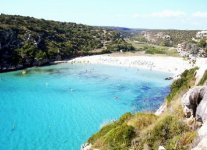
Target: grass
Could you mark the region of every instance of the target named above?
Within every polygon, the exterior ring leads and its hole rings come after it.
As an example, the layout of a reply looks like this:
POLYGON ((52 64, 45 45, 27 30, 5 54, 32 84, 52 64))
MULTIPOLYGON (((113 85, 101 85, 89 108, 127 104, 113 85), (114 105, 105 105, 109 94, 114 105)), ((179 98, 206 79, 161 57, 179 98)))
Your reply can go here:
POLYGON ((158 149, 159 145, 163 145, 165 147, 169 150, 180 149, 184 150, 189 148, 189 146, 192 142, 196 136, 196 132, 190 130, 190 128, 183 122, 181 118, 180 118, 175 115, 171 115, 167 114, 159 117, 149 113, 143 113, 131 114, 129 113, 124 115, 121 119, 111 124, 105 126, 97 133, 91 137, 88 142, 93 144, 93 148, 97 148, 103 150, 126 150, 132 148, 132 149, 141 150, 146 147, 149 149, 158 149))
POLYGON ((133 41, 129 40, 127 42, 131 44, 135 47, 137 51, 145 51, 146 54, 150 54, 154 55, 157 54, 164 55, 168 56, 179 57, 179 55, 176 50, 175 48, 171 48, 163 46, 155 45, 142 42, 141 43, 137 43, 133 41))
POLYGON ((145 128, 156 121, 158 118, 159 117, 151 113, 139 113, 135 114, 132 118, 131 116, 131 120, 130 118, 127 124, 128 124, 128 125, 136 127, 137 130, 141 130, 145 128))
POLYGON ((176 50, 177 49, 171 49, 166 47, 156 46, 148 46, 147 48, 146 46, 144 50, 146 54, 160 54, 168 56, 178 57, 179 56, 176 50))
POLYGON ((92 136, 88 141, 90 143, 92 143, 95 148, 97 147, 103 149, 126 149, 131 145, 131 141, 135 134, 134 127, 129 125, 128 126, 126 122, 132 117, 132 115, 131 113, 127 113, 123 115, 119 120, 105 126, 97 133, 92 136))
POLYGON ((206 83, 207 79, 207 70, 206 70, 203 76, 199 82, 198 85, 204 85, 206 83))
MULTIPOLYGON (((146 144, 152 149, 158 149, 159 145, 163 145, 169 149, 173 149, 171 145, 170 147, 171 139, 172 141, 174 137, 182 135, 182 133, 184 133, 187 131, 189 131, 189 128, 182 121, 178 120, 179 119, 174 116, 168 115, 164 117, 163 117, 157 122, 155 124, 153 128, 147 131, 147 133, 143 136, 144 142, 142 142, 146 144)), ((140 148, 141 150, 141 147, 140 148)))

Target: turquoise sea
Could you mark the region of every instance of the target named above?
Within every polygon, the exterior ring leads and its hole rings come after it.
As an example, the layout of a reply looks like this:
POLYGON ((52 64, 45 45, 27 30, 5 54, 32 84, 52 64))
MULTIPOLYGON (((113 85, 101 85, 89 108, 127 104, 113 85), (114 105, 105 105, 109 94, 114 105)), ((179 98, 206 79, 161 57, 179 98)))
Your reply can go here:
POLYGON ((82 143, 83 143, 102 126, 108 122, 118 118, 123 114, 127 112, 148 111, 153 111, 159 108, 165 97, 169 92, 169 85, 172 83, 163 79, 171 75, 169 74, 132 68, 108 66, 106 65, 60 64, 58 65, 27 69, 27 74, 22 75, 22 71, 19 71, 0 74, 0 150, 79 150, 82 143))

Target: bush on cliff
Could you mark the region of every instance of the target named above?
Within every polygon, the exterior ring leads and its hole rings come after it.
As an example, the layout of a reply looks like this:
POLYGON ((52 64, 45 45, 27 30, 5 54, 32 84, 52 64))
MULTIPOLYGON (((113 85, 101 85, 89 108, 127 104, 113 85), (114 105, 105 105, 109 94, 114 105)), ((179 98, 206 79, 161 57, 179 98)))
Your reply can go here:
MULTIPOLYGON (((144 135, 142 140, 140 141, 144 141, 141 143, 147 144, 148 147, 152 149, 158 149, 159 145, 163 145, 166 147, 168 147, 168 150, 173 149, 173 147, 176 145, 170 146, 172 141, 174 137, 179 136, 188 131, 189 131, 189 128, 181 121, 177 118, 169 115, 162 118, 154 125, 152 129, 149 129, 145 135, 144 135)), ((141 147, 140 148, 141 150, 141 147)))
POLYGON ((131 141, 133 138, 135 134, 134 127, 130 126, 126 124, 128 120, 132 117, 132 114, 130 113, 126 113, 126 114, 122 116, 119 120, 105 126, 97 133, 95 134, 90 138, 89 138, 88 142, 93 144, 94 147, 98 147, 104 149, 126 149, 131 145, 131 141))
POLYGON ((180 78, 174 81, 171 86, 171 91, 169 95, 168 94, 167 99, 168 105, 174 98, 178 98, 176 96, 187 91, 195 81, 195 75, 197 69, 198 69, 197 67, 189 70, 186 70, 182 73, 180 78))

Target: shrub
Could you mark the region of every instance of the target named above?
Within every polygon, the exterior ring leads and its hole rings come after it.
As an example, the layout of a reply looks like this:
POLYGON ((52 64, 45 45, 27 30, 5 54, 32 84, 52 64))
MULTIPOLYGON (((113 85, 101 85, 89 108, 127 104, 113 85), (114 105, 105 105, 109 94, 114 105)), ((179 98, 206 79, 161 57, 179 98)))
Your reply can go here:
POLYGON ((181 77, 173 82, 170 88, 171 88, 171 92, 170 93, 167 97, 167 101, 168 103, 172 101, 175 96, 180 94, 181 92, 185 92, 189 87, 190 89, 191 84, 192 86, 195 80, 195 76, 196 70, 199 68, 192 68, 194 69, 186 70, 181 74, 181 77))
POLYGON ((161 48, 157 48, 153 47, 149 46, 151 47, 147 47, 145 51, 146 54, 165 54, 166 52, 165 53, 166 49, 161 48))
POLYGON ((158 121, 152 129, 147 132, 146 136, 144 141, 145 141, 150 148, 154 149, 158 149, 158 146, 161 145, 167 145, 168 141, 179 135, 183 135, 181 134, 189 130, 189 128, 184 123, 184 122, 178 120, 178 118, 168 115, 170 116, 167 116, 158 121))
POLYGON ((145 128, 155 122, 158 118, 159 117, 151 113, 137 113, 135 116, 130 119, 129 120, 127 124, 132 126, 136 127, 136 130, 140 130, 145 128))
POLYGON ((205 48, 207 44, 206 40, 207 40, 207 39, 202 39, 201 39, 199 43, 199 46, 203 48, 205 48))
POLYGON ((129 147, 131 145, 131 141, 134 137, 135 133, 134 131, 134 127, 130 126, 128 126, 128 125, 124 123, 125 124, 120 125, 115 128, 111 130, 105 135, 104 144, 106 144, 106 146, 109 142, 110 143, 108 148, 111 149, 115 149, 116 147, 116 149, 120 148, 123 149, 129 147))
POLYGON ((166 146, 165 147, 166 149, 171 150, 188 150, 190 146, 193 142, 195 138, 197 135, 196 131, 190 131, 186 132, 180 135, 175 136, 175 137, 168 141, 166 146))
POLYGON ((105 126, 97 133, 95 134, 90 138, 89 138, 88 142, 93 144, 94 147, 101 147, 104 149, 125 149, 130 146, 131 142, 131 141, 134 137, 135 134, 134 127, 131 126, 126 123, 133 115, 131 113, 127 113, 123 115, 119 120, 105 126))

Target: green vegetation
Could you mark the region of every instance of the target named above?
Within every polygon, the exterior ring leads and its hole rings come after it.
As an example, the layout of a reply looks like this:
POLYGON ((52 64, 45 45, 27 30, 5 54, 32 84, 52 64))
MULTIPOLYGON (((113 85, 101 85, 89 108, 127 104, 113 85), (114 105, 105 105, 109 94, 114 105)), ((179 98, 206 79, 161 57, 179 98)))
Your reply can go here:
POLYGON ((144 47, 143 51, 144 50, 146 54, 166 54, 167 49, 163 48, 157 48, 153 46, 148 46, 144 47))
POLYGON ((128 119, 132 118, 132 114, 128 113, 124 114, 119 120, 105 126, 97 133, 94 135, 88 140, 89 142, 95 144, 92 146, 107 150, 110 149, 126 149, 131 145, 131 141, 133 138, 135 134, 134 129, 135 128, 126 124, 128 119))
POLYGON ((166 115, 158 117, 153 114, 146 113, 142 113, 132 114, 127 113, 123 117, 127 116, 127 118, 123 120, 121 119, 103 127, 100 131, 91 137, 87 142, 92 143, 93 147, 104 150, 126 150, 131 148, 138 150, 142 150, 147 147, 149 149, 158 149, 159 145, 163 145, 166 149, 171 150, 180 149, 184 150, 188 148, 191 143, 196 136, 196 132, 190 130, 190 129, 181 119, 176 116, 170 115, 166 115))
POLYGON ((162 55, 171 56, 178 57, 179 55, 176 50, 175 48, 171 48, 164 46, 155 45, 151 44, 148 44, 144 42, 138 42, 130 41, 126 41, 131 44, 133 45, 131 46, 135 47, 136 52, 137 51, 144 51, 146 55, 147 54, 158 54, 162 55))
POLYGON ((0 71, 4 70, 24 68, 27 67, 46 64, 52 61, 59 60, 67 59, 78 56, 87 55, 107 53, 113 51, 121 51, 119 50, 128 51, 133 50, 133 47, 124 40, 119 33, 112 30, 98 27, 86 26, 86 25, 71 23, 53 21, 49 21, 42 19, 37 19, 30 17, 14 16, 1 14, 0 17, 0 71))
POLYGON ((177 46, 177 44, 184 42, 190 42, 192 41, 192 37, 196 37, 195 36, 197 32, 196 30, 188 31, 190 30, 148 30, 146 31, 148 34, 148 39, 147 37, 146 39, 142 33, 138 33, 133 36, 132 38, 133 40, 137 40, 141 42, 145 42, 147 41, 149 43, 158 45, 163 46, 171 47, 172 46, 177 46), (169 36, 169 38, 165 38, 165 36, 169 36))
POLYGON ((193 130, 184 122, 183 117, 182 107, 180 106, 180 102, 179 96, 186 92, 188 88, 194 84, 195 80, 195 73, 198 68, 193 68, 182 73, 181 77, 172 83, 171 92, 167 97, 168 109, 162 115, 158 116, 151 113, 137 113, 135 114, 127 113, 118 120, 105 126, 98 132, 91 137, 88 142, 92 144, 93 148, 97 148, 103 150, 122 150, 133 149, 137 150, 150 149, 157 149, 160 145, 164 146, 168 150, 185 150, 189 149, 192 143, 197 135, 196 131, 193 130))
POLYGON ((177 44, 184 42, 188 42, 192 41, 192 37, 196 37, 195 36, 197 32, 196 30, 188 31, 190 30, 164 30, 161 32, 163 32, 171 37, 172 42, 173 40, 173 45, 176 46, 177 46, 177 44))
POLYGON ((180 78, 174 81, 171 86, 171 90, 170 94, 166 97, 168 103, 169 103, 174 99, 179 98, 176 96, 180 95, 188 90, 191 86, 192 85, 194 84, 195 80, 195 76, 196 70, 199 68, 192 68, 194 69, 186 70, 182 73, 180 78))
POLYGON ((207 41, 206 43, 207 39, 201 39, 199 43, 198 43, 200 47, 205 48, 207 45, 207 41))
POLYGON ((206 70, 203 76, 199 82, 198 85, 204 85, 206 83, 207 79, 207 70, 206 70))
POLYGON ((150 128, 145 132, 140 137, 136 142, 140 144, 137 144, 136 149, 143 149, 145 145, 149 148, 147 149, 159 149, 157 148, 161 145, 164 145, 166 149, 170 150, 175 149, 184 149, 184 147, 190 143, 186 142, 184 145, 180 145, 181 140, 183 140, 182 135, 183 134, 190 131, 189 127, 183 122, 179 120, 174 116, 169 115, 161 118, 150 128))
POLYGON ((178 53, 174 50, 169 50, 169 48, 160 47, 148 46, 149 47, 145 47, 144 50, 146 54, 164 54, 170 56, 174 56, 178 53))
POLYGON ((138 34, 132 37, 132 40, 146 43, 147 41, 147 40, 142 34, 138 33, 138 34))
POLYGON ((143 113, 139 112, 141 113, 134 114, 134 116, 129 119, 127 124, 133 126, 135 126, 137 130, 140 130, 144 129, 151 124, 155 122, 157 122, 155 121, 159 118, 155 115, 150 113, 143 113))
POLYGON ((122 40, 117 40, 115 41, 109 45, 107 46, 107 50, 111 51, 111 52, 123 50, 121 51, 125 52, 129 51, 133 51, 136 49, 132 46, 133 45, 122 40))

